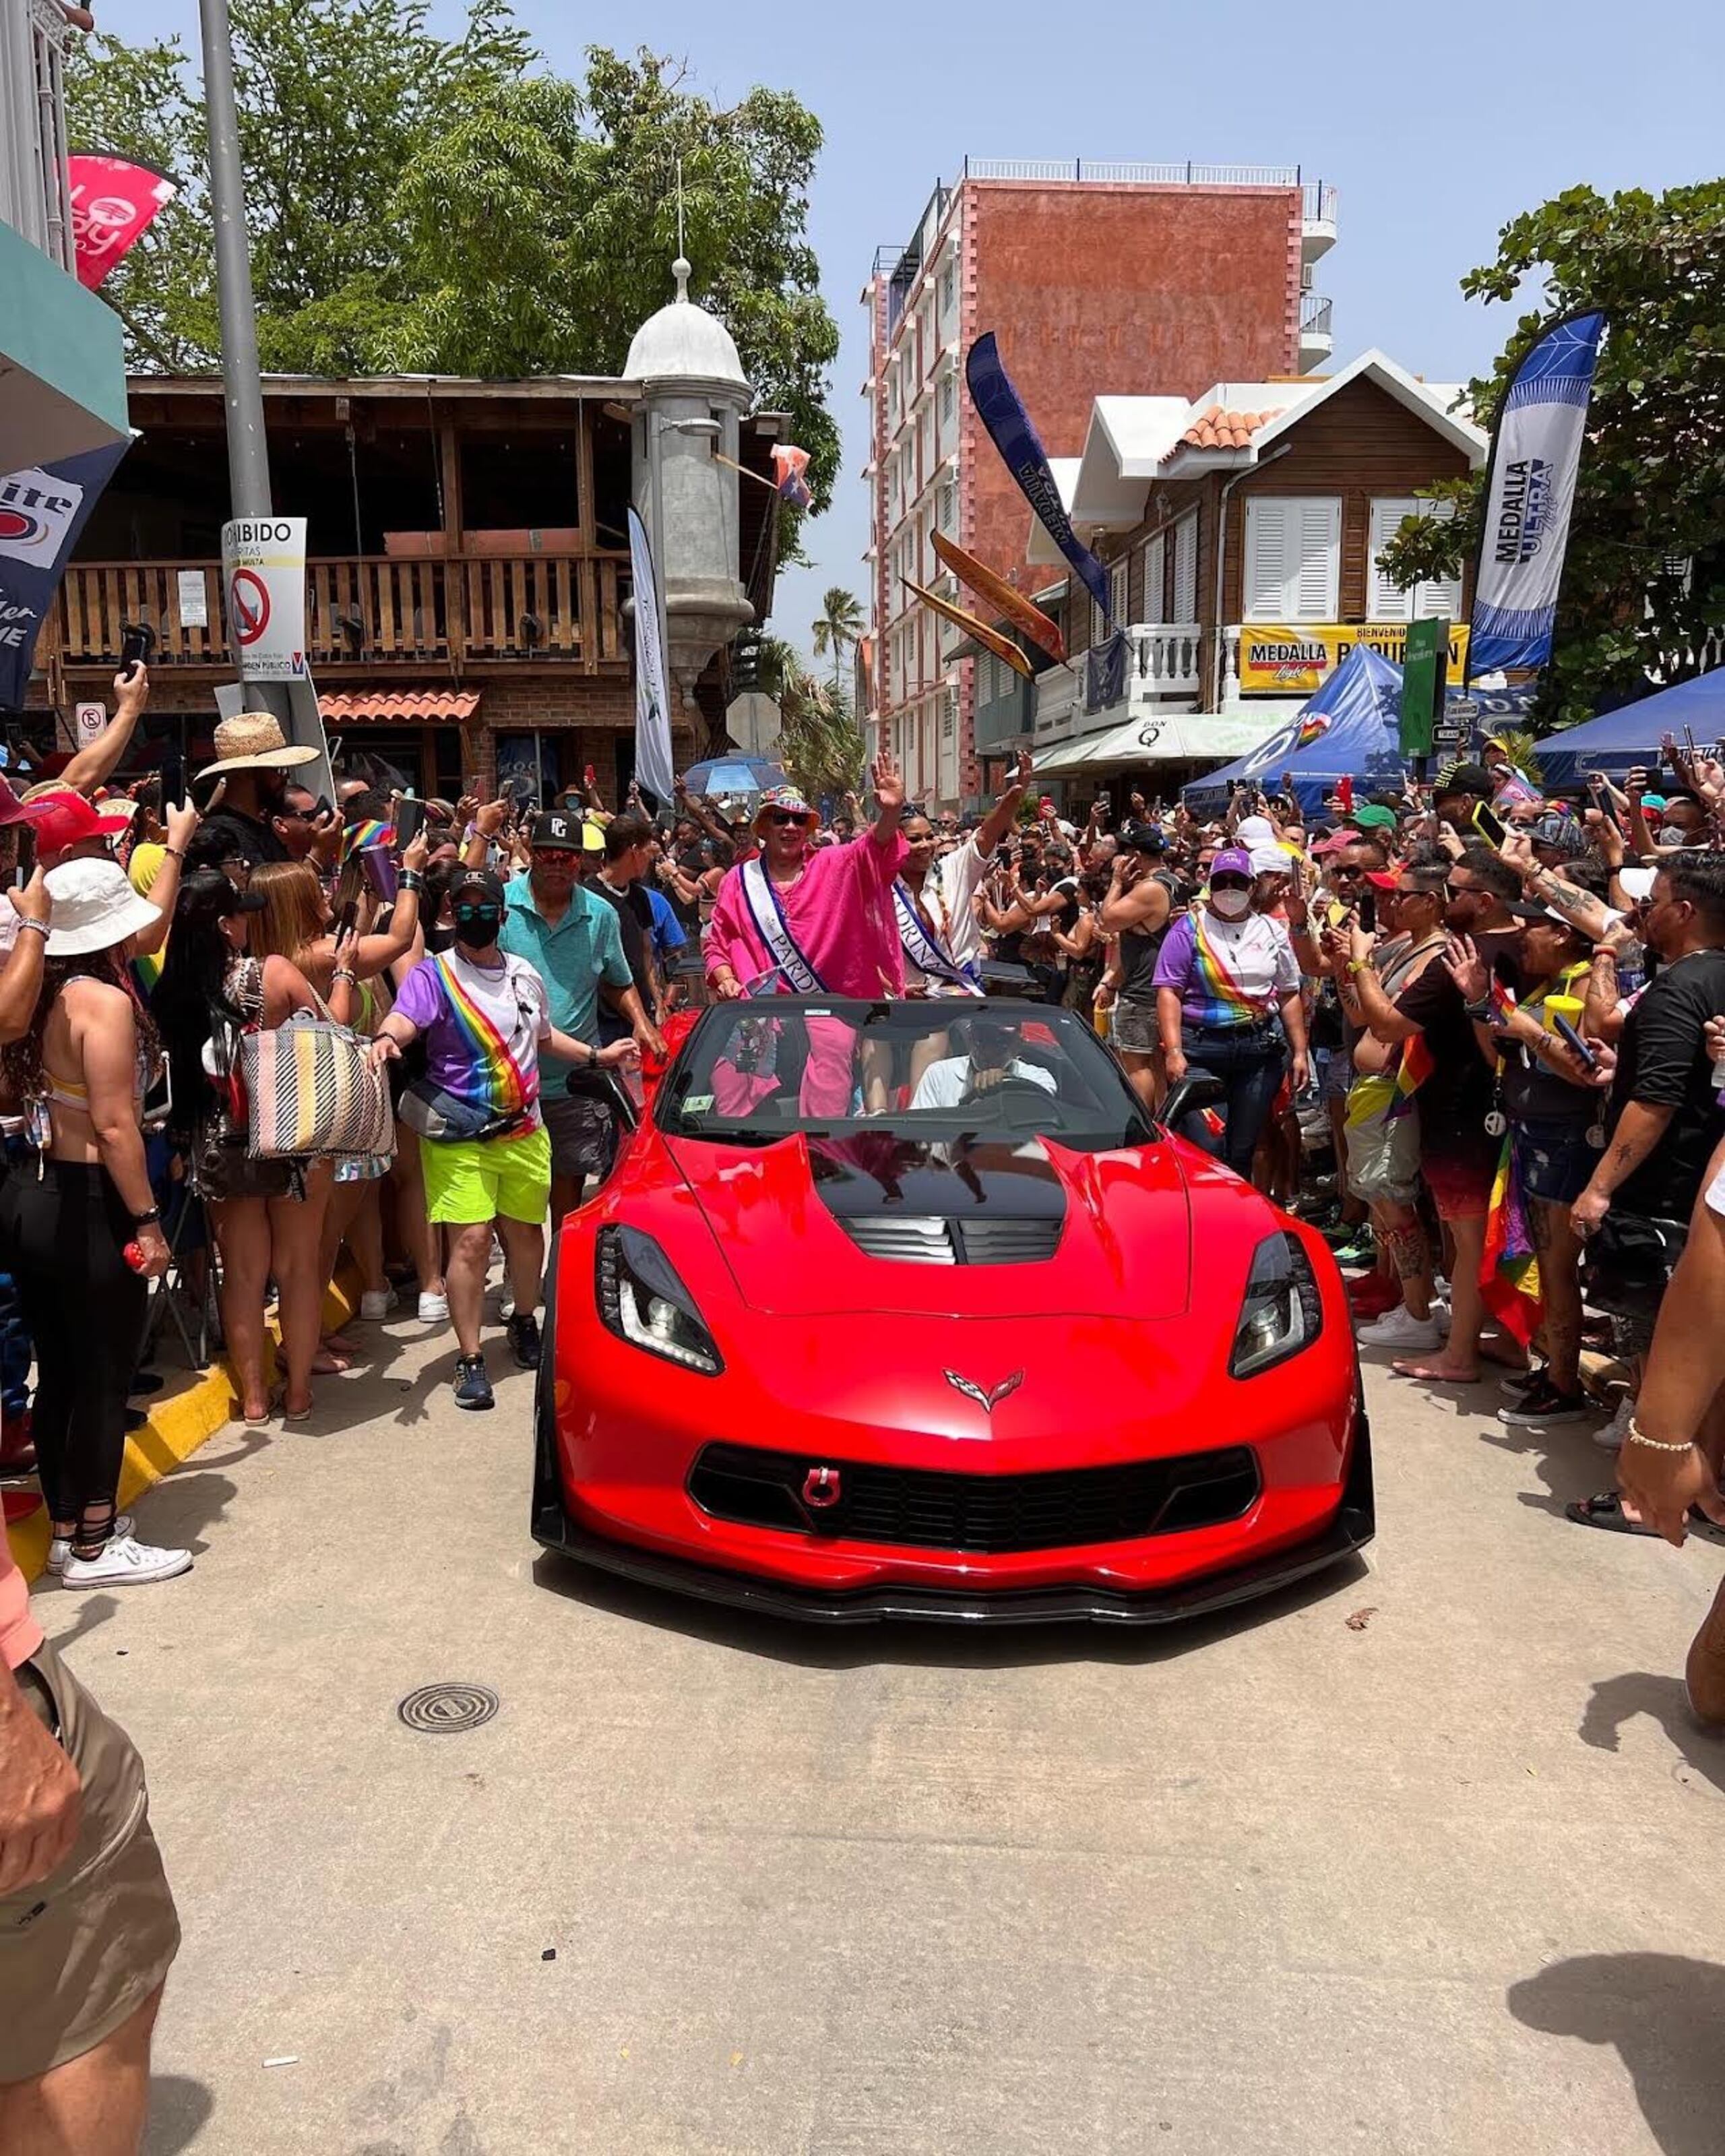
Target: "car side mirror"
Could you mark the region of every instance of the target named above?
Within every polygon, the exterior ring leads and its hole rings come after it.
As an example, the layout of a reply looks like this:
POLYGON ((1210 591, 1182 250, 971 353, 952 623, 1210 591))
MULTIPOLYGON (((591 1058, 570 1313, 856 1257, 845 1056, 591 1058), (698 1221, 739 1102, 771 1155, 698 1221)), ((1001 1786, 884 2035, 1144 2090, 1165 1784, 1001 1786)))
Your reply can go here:
POLYGON ((1173 1085, 1157 1115, 1157 1120, 1164 1131, 1178 1135, 1179 1124, 1188 1115, 1208 1108, 1222 1106, 1227 1099, 1226 1090, 1220 1079, 1209 1072, 1199 1072, 1184 1077, 1173 1085))

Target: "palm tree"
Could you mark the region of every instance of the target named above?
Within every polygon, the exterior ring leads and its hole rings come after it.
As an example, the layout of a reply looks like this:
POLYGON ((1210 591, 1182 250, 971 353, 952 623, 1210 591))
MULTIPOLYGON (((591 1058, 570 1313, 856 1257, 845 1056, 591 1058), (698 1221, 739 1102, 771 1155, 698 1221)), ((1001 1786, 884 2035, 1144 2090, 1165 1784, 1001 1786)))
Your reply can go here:
POLYGON ((824 593, 821 614, 812 625, 814 652, 817 657, 832 654, 834 691, 840 687, 845 647, 855 644, 865 626, 862 608, 855 597, 841 587, 833 587, 824 593))
POLYGON ((860 786, 865 747, 842 682, 830 688, 809 672, 797 650, 785 640, 768 634, 760 639, 759 675, 762 689, 778 703, 783 718, 778 759, 812 799, 829 793, 841 796, 860 786))

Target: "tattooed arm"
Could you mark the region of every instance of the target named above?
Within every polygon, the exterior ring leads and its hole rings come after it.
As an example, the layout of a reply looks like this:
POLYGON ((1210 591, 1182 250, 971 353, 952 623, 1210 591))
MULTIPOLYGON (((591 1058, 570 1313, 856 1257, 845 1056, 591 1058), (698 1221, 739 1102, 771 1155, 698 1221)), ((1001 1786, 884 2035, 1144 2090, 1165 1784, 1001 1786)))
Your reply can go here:
POLYGON ((1581 1240, 1591 1234, 1609 1211, 1613 1194, 1654 1151, 1675 1115, 1675 1106, 1630 1101, 1624 1108, 1609 1145, 1603 1154, 1587 1187, 1575 1202, 1571 1216, 1574 1230, 1581 1240))

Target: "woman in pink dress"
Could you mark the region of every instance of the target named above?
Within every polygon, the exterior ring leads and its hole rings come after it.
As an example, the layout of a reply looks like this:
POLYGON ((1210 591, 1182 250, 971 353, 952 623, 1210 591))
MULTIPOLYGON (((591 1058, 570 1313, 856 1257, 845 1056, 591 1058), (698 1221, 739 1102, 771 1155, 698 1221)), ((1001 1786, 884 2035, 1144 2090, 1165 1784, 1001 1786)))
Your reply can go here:
MULTIPOLYGON (((891 895, 906 851, 899 828, 905 803, 902 778, 893 757, 883 754, 873 765, 872 783, 878 806, 877 819, 866 834, 848 844, 813 848, 819 814, 793 787, 773 788, 762 795, 754 823, 762 850, 727 871, 717 894, 705 946, 706 977, 715 1000, 736 999, 755 986, 778 993, 874 998, 902 995, 904 962, 891 895)), ((849 1107, 855 1077, 853 1029, 817 1017, 808 1021, 809 1055, 799 1095, 804 1114, 843 1114, 849 1107)))

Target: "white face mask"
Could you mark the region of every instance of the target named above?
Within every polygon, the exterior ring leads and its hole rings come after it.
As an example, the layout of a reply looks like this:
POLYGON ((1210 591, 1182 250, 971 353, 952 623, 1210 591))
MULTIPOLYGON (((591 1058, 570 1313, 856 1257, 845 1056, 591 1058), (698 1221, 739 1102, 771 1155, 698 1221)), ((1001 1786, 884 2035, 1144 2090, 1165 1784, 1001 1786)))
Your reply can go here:
POLYGON ((1223 918, 1231 920, 1241 918, 1248 912, 1250 904, 1250 892, 1224 890, 1211 893, 1209 902, 1213 909, 1223 918))

